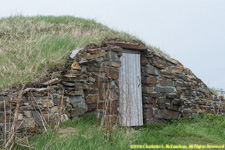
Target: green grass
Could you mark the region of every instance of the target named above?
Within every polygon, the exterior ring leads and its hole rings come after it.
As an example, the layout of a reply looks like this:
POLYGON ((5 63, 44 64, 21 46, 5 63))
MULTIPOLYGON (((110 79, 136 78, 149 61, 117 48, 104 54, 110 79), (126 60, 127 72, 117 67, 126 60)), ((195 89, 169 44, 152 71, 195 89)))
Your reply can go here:
MULTIPOLYGON (((193 144, 206 145, 208 144, 213 145, 223 145, 225 141, 225 117, 216 115, 205 115, 196 117, 191 120, 180 120, 176 121, 172 120, 165 124, 151 125, 147 125, 138 129, 133 129, 129 130, 119 126, 115 126, 113 130, 113 141, 106 141, 105 129, 96 128, 95 116, 89 115, 77 120, 70 120, 64 123, 62 123, 60 129, 65 129, 69 127, 75 128, 75 132, 67 137, 60 137, 60 135, 49 131, 48 133, 43 133, 32 138, 31 137, 30 143, 32 146, 40 150, 74 150, 72 149, 81 150, 90 150, 94 149, 103 150, 109 150, 113 149, 118 150, 123 150, 130 149, 130 145, 136 144, 141 145, 147 144, 148 145, 164 145, 168 144, 179 145, 189 145, 193 144)), ((26 148, 17 146, 16 150, 21 150, 26 148)))
POLYGON ((209 88, 212 93, 217 96, 220 94, 218 92, 215 88, 211 87, 209 88))
POLYGON ((99 23, 93 20, 78 18, 70 16, 62 16, 58 17, 50 16, 40 16, 30 17, 17 16, 13 17, 5 18, 0 19, 0 87, 6 87, 12 84, 16 84, 21 83, 27 81, 35 81, 39 79, 43 76, 43 73, 47 67, 57 64, 65 64, 65 56, 70 52, 78 47, 83 47, 93 42, 100 44, 103 40, 107 39, 116 38, 120 38, 124 40, 135 40, 140 41, 139 39, 133 36, 123 32, 119 32, 99 23))
MULTIPOLYGON (((118 38, 125 40, 135 40, 140 41, 139 39, 129 34, 111 29, 106 26, 96 22, 97 21, 67 16, 62 16, 58 17, 50 16, 40 16, 30 17, 17 16, 13 17, 5 18, 0 19, 0 87, 7 87, 12 84, 18 84, 27 81, 35 81, 41 78, 44 72, 48 66, 53 66, 57 64, 65 64, 65 56, 70 52, 78 47, 84 47, 92 42, 99 44, 105 39, 118 38)), ((161 52, 159 48, 148 46, 151 48, 161 52)))

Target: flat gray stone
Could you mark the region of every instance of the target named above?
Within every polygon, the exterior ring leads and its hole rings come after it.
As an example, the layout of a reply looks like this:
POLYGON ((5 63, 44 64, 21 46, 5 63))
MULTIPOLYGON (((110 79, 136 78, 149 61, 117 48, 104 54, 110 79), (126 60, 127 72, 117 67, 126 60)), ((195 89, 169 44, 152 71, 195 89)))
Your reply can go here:
POLYGON ((165 109, 153 109, 153 112, 155 119, 163 119, 167 120, 173 118, 178 119, 179 115, 179 112, 167 110, 165 109))
POLYGON ((69 97, 72 105, 73 107, 74 108, 70 108, 70 113, 71 117, 76 117, 85 113, 86 111, 87 113, 88 108, 86 104, 85 105, 85 100, 83 96, 71 96, 73 97, 69 97))
POLYGON ((156 86, 155 89, 156 92, 165 93, 175 93, 175 88, 173 87, 166 87, 156 86))
POLYGON ((146 96, 153 97, 155 98, 163 96, 163 94, 161 93, 148 93, 150 94, 146 94, 146 96))
POLYGON ((117 61, 118 60, 118 56, 117 52, 109 51, 107 53, 107 59, 108 57, 110 61, 117 61))
POLYGON ((163 104, 167 103, 171 103, 172 101, 172 99, 163 98, 159 98, 157 101, 157 103, 163 104))
POLYGON ((75 59, 78 52, 82 50, 84 48, 78 48, 80 47, 76 48, 75 51, 74 49, 70 55, 71 60, 72 59, 75 59))
POLYGON ((70 82, 62 82, 63 85, 71 87, 81 86, 85 86, 87 84, 85 82, 81 83, 82 82, 72 82, 74 83, 70 82))
POLYGON ((183 82, 177 81, 176 84, 177 87, 183 87, 184 83, 183 82))
POLYGON ((70 98, 70 101, 73 106, 74 107, 78 107, 80 102, 81 104, 83 100, 84 102, 83 96, 73 96, 68 98, 70 98))
POLYGON ((70 115, 72 118, 77 117, 80 115, 86 114, 84 113, 88 111, 87 110, 86 108, 73 108, 72 110, 71 108, 70 115))
POLYGON ((164 79, 162 80, 160 80, 160 85, 163 86, 174 86, 174 84, 172 80, 164 79))
POLYGON ((145 68, 145 72, 152 75, 159 75, 159 70, 153 66, 151 65, 147 65, 145 68))

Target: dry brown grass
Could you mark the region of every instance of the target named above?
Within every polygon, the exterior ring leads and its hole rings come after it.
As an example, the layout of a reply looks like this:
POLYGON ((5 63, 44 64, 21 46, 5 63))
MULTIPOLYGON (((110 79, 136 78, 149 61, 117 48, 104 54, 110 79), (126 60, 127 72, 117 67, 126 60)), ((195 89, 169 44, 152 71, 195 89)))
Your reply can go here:
POLYGON ((63 58, 67 53, 78 47, 82 47, 92 42, 96 42, 99 43, 103 40, 107 38, 121 38, 127 40, 136 38, 125 33, 115 31, 92 20, 87 20, 79 18, 69 17, 71 16, 55 17, 50 16, 46 17, 41 16, 33 17, 27 17, 18 16, 14 17, 6 18, 0 20, 0 87, 5 87, 15 83, 21 83, 25 81, 31 81, 38 80, 47 66, 51 66, 55 64, 64 63, 65 61, 63 58))

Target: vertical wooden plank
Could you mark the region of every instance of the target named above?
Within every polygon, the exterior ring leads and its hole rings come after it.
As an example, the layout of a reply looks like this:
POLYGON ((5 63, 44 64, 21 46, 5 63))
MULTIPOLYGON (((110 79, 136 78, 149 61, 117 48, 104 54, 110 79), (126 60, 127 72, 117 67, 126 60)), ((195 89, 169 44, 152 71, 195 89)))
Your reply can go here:
POLYGON ((123 55, 121 58, 120 79, 119 78, 120 84, 120 124, 124 126, 139 126, 143 125, 143 118, 142 101, 141 80, 140 55, 140 53, 136 52, 135 54, 134 51, 127 52, 123 53, 123 55))
POLYGON ((137 122, 141 125, 143 125, 143 113, 142 98, 142 91, 141 76, 141 62, 140 64, 141 55, 139 54, 137 58, 138 59, 137 61, 139 62, 137 66, 137 74, 138 80, 136 81, 138 81, 137 85, 137 89, 138 97, 137 95, 139 104, 138 107, 138 112, 141 114, 138 114, 139 120, 138 118, 139 122, 137 122))

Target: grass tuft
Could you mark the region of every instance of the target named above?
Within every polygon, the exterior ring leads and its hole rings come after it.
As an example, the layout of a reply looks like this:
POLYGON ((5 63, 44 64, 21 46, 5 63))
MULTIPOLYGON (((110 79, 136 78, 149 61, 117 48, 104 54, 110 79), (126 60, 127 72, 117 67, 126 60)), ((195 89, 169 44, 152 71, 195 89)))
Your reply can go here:
POLYGON ((219 95, 218 91, 214 88, 212 87, 209 88, 209 89, 211 93, 217 96, 219 95))

